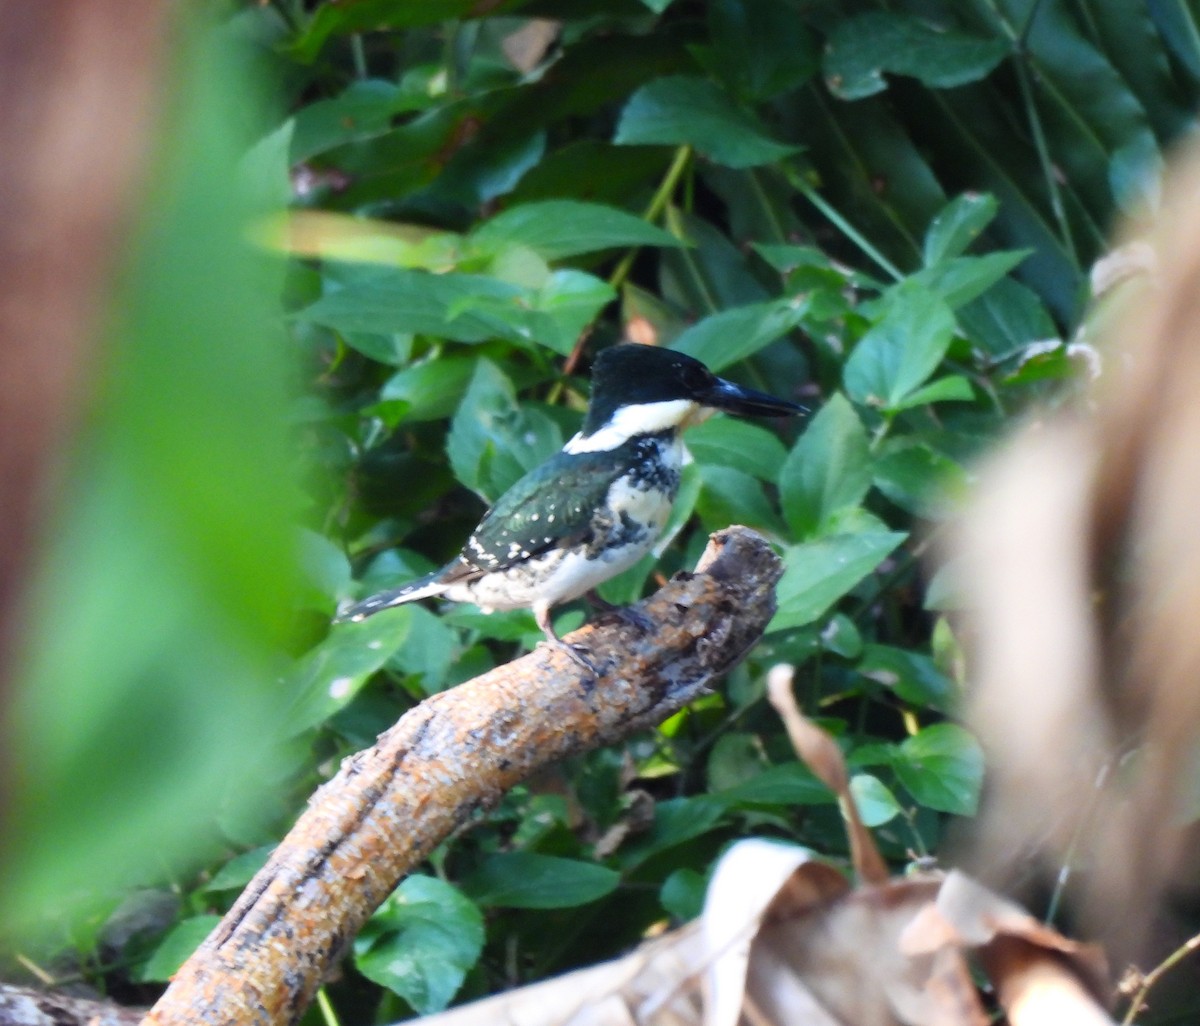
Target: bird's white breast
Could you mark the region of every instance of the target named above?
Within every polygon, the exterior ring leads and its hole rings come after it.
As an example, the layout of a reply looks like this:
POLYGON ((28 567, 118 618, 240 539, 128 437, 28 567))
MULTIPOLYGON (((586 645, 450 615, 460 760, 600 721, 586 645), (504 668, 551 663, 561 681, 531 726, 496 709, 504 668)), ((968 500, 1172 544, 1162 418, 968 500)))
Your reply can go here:
MULTIPOLYGON (((502 571, 490 573, 476 580, 447 588, 444 594, 457 601, 470 601, 486 609, 521 609, 542 601, 551 607, 578 597, 636 564, 651 549, 669 521, 674 495, 631 474, 617 479, 609 488, 604 505, 593 520, 596 536, 593 545, 569 550, 555 550, 502 571)), ((677 474, 683 462, 683 446, 679 439, 664 440, 658 458, 665 475, 677 474)))

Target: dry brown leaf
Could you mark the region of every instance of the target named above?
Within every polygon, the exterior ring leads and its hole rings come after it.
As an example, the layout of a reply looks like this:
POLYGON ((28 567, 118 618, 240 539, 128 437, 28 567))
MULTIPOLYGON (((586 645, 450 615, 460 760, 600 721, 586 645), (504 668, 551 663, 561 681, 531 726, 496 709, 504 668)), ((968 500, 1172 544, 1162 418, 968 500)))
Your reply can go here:
POLYGON ((889 878, 889 871, 875 844, 873 837, 862 821, 849 786, 849 777, 843 755, 834 738, 803 715, 795 701, 792 689, 794 669, 786 664, 780 664, 772 668, 768 676, 767 689, 768 698, 783 722, 797 756, 836 794, 846 823, 853 866, 860 880, 867 883, 881 884, 889 878))
POLYGON ((1094 995, 1106 995, 1110 989, 1108 966, 1102 948, 1072 940, 1039 921, 1018 904, 998 895, 964 873, 954 869, 946 876, 935 901, 916 917, 900 938, 901 950, 911 954, 926 953, 948 944, 964 947, 984 948, 999 938, 1015 938, 1049 952, 1063 956, 1094 995))
POLYGON ((1156 273, 1158 264, 1157 255, 1152 247, 1143 240, 1135 240, 1113 249, 1094 264, 1089 275, 1093 297, 1101 297, 1122 283, 1140 275, 1152 275, 1156 273))
POLYGON ((522 74, 528 74, 540 63, 559 36, 561 29, 561 22, 549 19, 531 18, 523 26, 505 37, 501 43, 501 49, 506 59, 522 74))
POLYGON ((982 952, 984 966, 993 981, 1010 1026, 1115 1026, 1113 1020, 1106 1014, 1074 972, 1065 965, 1061 957, 1046 949, 1015 937, 1000 937, 982 952))
POLYGON ((900 951, 898 938, 909 921, 934 899, 940 880, 936 875, 889 882, 885 885, 864 887, 823 906, 797 910, 794 916, 773 919, 754 941, 747 995, 774 1023, 798 1021, 790 1012, 801 986, 830 1022, 858 1026, 983 1026, 986 1020, 963 958, 950 947, 928 955, 909 956, 900 951))
POLYGON ((716 865, 701 920, 645 944, 624 958, 421 1020, 423 1026, 726 1026, 984 1026, 989 1021, 969 971, 967 952, 978 948, 1015 1026, 1041 1026, 1051 1009, 1063 1016, 1056 1023, 1109 1024, 1091 991, 1103 985, 1103 960, 1095 949, 1073 943, 961 873, 914 876, 852 890, 843 875, 802 848, 752 839, 736 843, 716 865), (1062 1010, 1078 1010, 1076 1019, 1062 1010))
POLYGON ((735 844, 721 859, 714 870, 700 923, 710 959, 705 979, 705 1026, 736 1026, 742 1012, 751 962, 751 952, 766 920, 800 917, 845 895, 851 887, 839 871, 816 861, 807 849, 752 839, 735 844))
POLYGON ((702 1014, 697 979, 707 963, 707 951, 698 921, 644 944, 623 958, 515 990, 419 1020, 422 1026, 615 1026, 700 1026, 702 1014))

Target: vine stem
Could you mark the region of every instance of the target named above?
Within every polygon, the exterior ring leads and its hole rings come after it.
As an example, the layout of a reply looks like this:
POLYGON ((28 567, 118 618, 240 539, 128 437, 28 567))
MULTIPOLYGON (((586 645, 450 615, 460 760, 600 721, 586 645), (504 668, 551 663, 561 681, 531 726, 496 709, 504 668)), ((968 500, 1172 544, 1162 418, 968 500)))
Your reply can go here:
POLYGON ((801 175, 789 175, 789 180, 805 197, 814 206, 867 256, 872 260, 894 280, 899 281, 904 277, 901 271, 892 263, 872 244, 801 175))
POLYGON ((326 1026, 340 1026, 340 1021, 327 994, 325 986, 318 989, 316 996, 316 1001, 326 1026))
POLYGON ((1027 60, 1028 49, 1027 45, 1033 24, 1042 6, 1042 0, 1035 0, 1030 9, 1024 23, 1019 29, 1011 25, 994 0, 985 0, 1002 31, 1008 36, 1013 46, 1014 67, 1022 100, 1045 183, 1052 211, 1060 232, 1064 248, 1074 265, 1078 268, 1078 257, 1072 232, 1036 101, 1027 60))
MULTIPOLYGON (((666 208, 691 160, 692 150, 690 146, 684 145, 677 148, 671 164, 642 216, 643 220, 652 223, 656 222, 666 208)), ((627 252, 608 279, 608 284, 618 291, 627 279, 640 247, 632 247, 627 252)))
MULTIPOLYGON (((684 145, 677 148, 672 162, 642 215, 642 219, 649 223, 654 223, 661 217, 689 165, 693 152, 690 146, 684 145)), ((632 247, 627 251, 609 277, 608 284, 618 292, 627 279, 640 248, 632 247)), ((562 369, 565 376, 574 373, 591 333, 590 326, 580 334, 562 369)), ((563 390, 561 379, 553 384, 546 401, 552 405, 559 399, 563 390)))
POLYGON ((1166 972, 1173 968, 1188 955, 1200 948, 1200 933, 1191 937, 1170 954, 1156 967, 1143 977, 1142 984, 1134 996, 1121 1022, 1121 1026, 1131 1026, 1137 1013, 1141 1009, 1150 990, 1166 972))

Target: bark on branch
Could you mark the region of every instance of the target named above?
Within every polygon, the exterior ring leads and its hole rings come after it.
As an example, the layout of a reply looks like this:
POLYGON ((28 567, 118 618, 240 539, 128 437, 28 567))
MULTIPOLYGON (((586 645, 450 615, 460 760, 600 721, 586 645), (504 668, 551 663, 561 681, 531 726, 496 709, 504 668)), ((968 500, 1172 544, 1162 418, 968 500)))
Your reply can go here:
POLYGON ((730 669, 759 638, 775 610, 774 587, 783 569, 760 535, 736 526, 714 534, 694 573, 679 575, 637 608, 654 627, 646 632, 610 616, 569 636, 572 642, 585 645, 600 674, 592 679, 561 651, 548 646, 421 703, 378 739, 377 745, 345 760, 338 775, 314 794, 310 806, 215 931, 184 966, 146 1020, 147 1025, 220 1024, 241 1026, 294 1023, 300 1018, 328 970, 379 904, 441 841, 479 809, 494 806, 507 790, 555 761, 617 741, 657 723, 705 692, 712 680, 730 669))

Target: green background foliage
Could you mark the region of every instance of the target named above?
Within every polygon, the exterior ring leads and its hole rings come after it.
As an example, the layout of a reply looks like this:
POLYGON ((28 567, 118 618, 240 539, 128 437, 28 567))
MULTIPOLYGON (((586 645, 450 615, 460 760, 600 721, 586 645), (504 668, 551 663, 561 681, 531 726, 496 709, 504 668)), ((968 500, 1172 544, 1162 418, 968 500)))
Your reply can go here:
MULTIPOLYGON (((86 497, 50 557, 45 594, 61 572, 96 588, 95 613, 34 639, 29 681, 162 696, 165 758, 126 738, 96 792, 146 821, 119 841, 134 851, 171 826, 204 822, 214 763, 179 755, 192 746, 270 760, 273 774, 249 776, 243 790, 278 807, 192 836, 189 855, 137 861, 134 881, 111 879, 85 858, 68 814, 41 826, 108 901, 67 934, 79 965, 107 985, 164 979, 251 874, 315 785, 419 700, 509 659, 541 638, 530 615, 428 604, 329 629, 337 604, 428 571, 453 555, 490 501, 580 426, 589 358, 634 327, 743 383, 807 403, 813 413, 796 425, 713 419, 687 436, 693 457, 668 534, 655 555, 601 589, 623 603, 697 558, 709 532, 738 521, 769 535, 787 563, 768 635, 716 692, 620 749, 596 752, 518 790, 439 850, 376 914, 327 997, 345 1022, 386 1022, 611 956, 658 924, 695 914, 713 858, 749 833, 804 844, 837 863, 848 855, 836 803, 794 756, 763 695, 767 668, 791 662, 801 702, 843 745, 865 815, 895 867, 938 851, 949 818, 974 812, 985 768, 976 741, 949 717, 962 684, 947 595, 927 604, 917 558, 969 481, 970 460, 1033 400, 1052 401, 1075 371, 1067 349, 1089 300, 1088 273, 1119 210, 1154 200, 1163 149, 1188 126, 1200 82, 1196 5, 1099 0, 794 0, 455 2, 227 3, 216 50, 240 56, 236 67, 198 71, 185 106, 176 235, 152 239, 131 272, 128 334, 145 346, 114 357, 133 398, 110 403, 86 497), (95 968, 133 885, 173 899, 108 971, 95 968), (107 536, 148 547, 158 536, 119 529, 151 508, 163 513, 163 540, 182 576, 168 581, 149 549, 101 553, 107 536), (246 65, 271 86, 250 145, 230 107, 246 65), (214 748, 188 704, 202 694, 230 744, 214 748), (178 640, 156 624, 199 603, 178 640), (259 182, 257 207, 228 203, 249 176, 259 182), (248 328, 223 319, 225 305, 267 318, 248 328), (242 273, 271 249, 273 282, 242 273), (117 474, 140 460, 155 493, 117 474), (137 602, 116 602, 119 562, 137 602), (281 467, 303 467, 299 502, 281 467), (284 207, 303 219, 290 235, 280 227, 284 207), (280 633, 281 593, 291 605, 290 630, 280 633)), ((118 701, 99 698, 78 705, 78 743, 95 744, 118 701)), ((74 795, 85 760, 62 755, 47 786, 74 795)), ((33 719, 71 700, 30 688, 33 719)), ((560 630, 579 624, 582 608, 556 611, 560 630)), ((27 911, 57 907, 41 886, 27 911)))

